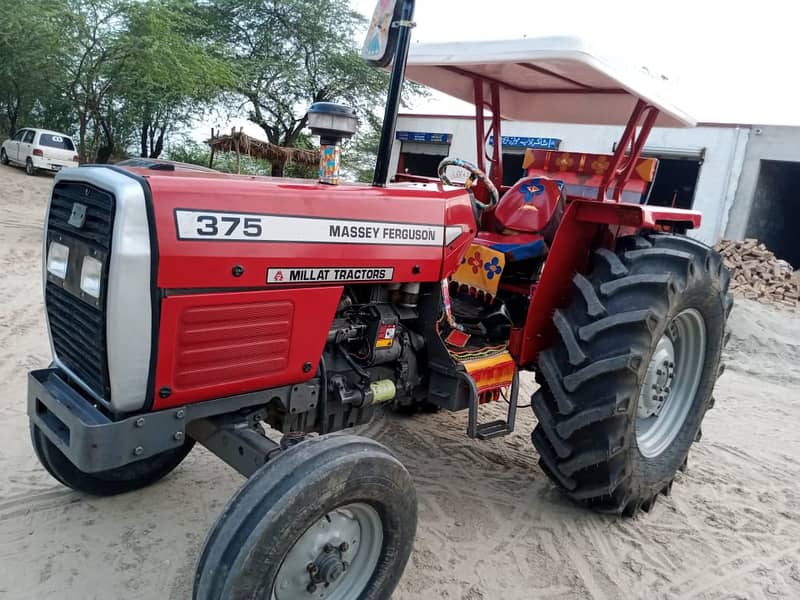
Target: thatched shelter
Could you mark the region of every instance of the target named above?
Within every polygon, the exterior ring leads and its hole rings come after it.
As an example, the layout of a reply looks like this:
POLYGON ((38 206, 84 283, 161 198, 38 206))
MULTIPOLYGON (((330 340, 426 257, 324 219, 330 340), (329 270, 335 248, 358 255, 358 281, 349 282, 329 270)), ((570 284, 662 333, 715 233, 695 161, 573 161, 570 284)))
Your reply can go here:
POLYGON ((274 164, 284 165, 294 163, 315 167, 319 165, 320 154, 318 150, 309 150, 281 147, 266 141, 259 140, 246 134, 240 129, 236 131, 234 127, 229 134, 221 135, 212 129, 212 136, 206 143, 212 148, 208 167, 212 168, 215 152, 235 152, 237 156, 237 171, 239 171, 239 158, 243 154, 260 159, 264 159, 274 164))

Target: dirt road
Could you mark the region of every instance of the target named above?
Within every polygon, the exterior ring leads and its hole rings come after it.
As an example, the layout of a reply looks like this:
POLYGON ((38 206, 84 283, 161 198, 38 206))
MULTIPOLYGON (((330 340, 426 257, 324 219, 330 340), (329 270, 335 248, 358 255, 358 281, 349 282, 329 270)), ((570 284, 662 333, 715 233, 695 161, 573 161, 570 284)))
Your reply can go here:
MULTIPOLYGON (((691 453, 688 472, 679 476, 671 497, 660 501, 652 513, 629 521, 596 515, 573 506, 556 492, 538 467, 529 436, 534 420, 525 409, 513 437, 486 442, 471 441, 464 436, 465 415, 444 413, 408 418, 386 415, 366 428, 367 433, 389 446, 409 468, 418 488, 420 521, 415 552, 395 596, 397 600, 437 598, 475 600, 551 598, 611 600, 621 598, 774 599, 800 596, 800 316, 740 300, 734 312, 728 369, 718 384, 716 408, 707 416, 703 439, 691 453)), ((0 166, 0 460, 0 599, 189 599, 194 565, 208 528, 242 479, 203 449, 196 450, 168 479, 143 491, 108 499, 92 498, 64 489, 43 471, 30 448, 25 410, 26 370, 48 364, 49 354, 42 309, 40 263, 42 221, 51 177, 29 178, 20 170, 0 166)))

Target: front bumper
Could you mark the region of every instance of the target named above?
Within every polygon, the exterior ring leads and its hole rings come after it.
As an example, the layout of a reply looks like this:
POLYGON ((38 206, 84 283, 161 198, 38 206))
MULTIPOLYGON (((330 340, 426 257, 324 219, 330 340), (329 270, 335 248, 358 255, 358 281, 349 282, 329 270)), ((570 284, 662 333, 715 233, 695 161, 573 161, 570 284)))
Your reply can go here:
POLYGON ((113 421, 94 406, 93 401, 67 383, 67 377, 56 367, 29 372, 28 381, 28 397, 27 412, 32 423, 81 471, 92 473, 121 467, 136 461, 145 459, 182 445, 185 439, 186 410, 181 407, 113 421))
POLYGON ((241 394, 129 417, 119 420, 112 420, 97 408, 92 399, 68 383, 68 377, 60 368, 50 368, 29 372, 27 412, 32 423, 82 472, 93 473, 118 468, 156 455, 182 445, 187 437, 186 429, 192 421, 230 413, 266 404, 269 399, 279 399, 285 412, 306 411, 316 397, 319 387, 311 383, 285 386, 264 391, 241 394))

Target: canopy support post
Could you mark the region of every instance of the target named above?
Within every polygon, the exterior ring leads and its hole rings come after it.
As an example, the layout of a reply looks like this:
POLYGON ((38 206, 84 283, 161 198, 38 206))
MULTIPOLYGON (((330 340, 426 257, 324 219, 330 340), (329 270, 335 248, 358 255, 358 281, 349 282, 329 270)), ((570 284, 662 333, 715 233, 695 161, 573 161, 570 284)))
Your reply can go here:
POLYGON ((503 181, 502 152, 501 119, 500 94, 499 83, 492 83, 490 87, 491 93, 492 127, 493 137, 493 145, 491 165, 489 176, 492 181, 498 189, 501 189, 503 181))
POLYGON ((475 113, 476 133, 477 155, 477 166, 481 171, 486 172, 485 163, 485 126, 483 112, 484 114, 484 99, 483 80, 477 77, 473 78, 474 86, 474 99, 475 113))
POLYGON ((607 201, 609 187, 613 184, 611 201, 620 202, 623 189, 629 180, 659 113, 657 108, 640 99, 634 108, 622 136, 616 146, 610 166, 606 171, 598 191, 597 201, 607 201), (627 149, 631 150, 626 158, 627 149))

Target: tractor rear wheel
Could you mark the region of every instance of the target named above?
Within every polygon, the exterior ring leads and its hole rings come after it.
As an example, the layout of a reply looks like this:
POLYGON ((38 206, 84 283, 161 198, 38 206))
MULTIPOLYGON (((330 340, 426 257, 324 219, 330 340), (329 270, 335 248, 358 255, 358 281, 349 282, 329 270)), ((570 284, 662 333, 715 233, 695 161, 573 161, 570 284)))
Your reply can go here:
POLYGON ((193 598, 197 600, 239 600, 255 598, 274 600, 322 599, 327 600, 380 600, 390 597, 402 574, 412 549, 417 523, 416 495, 408 471, 383 446, 367 438, 337 433, 307 440, 285 450, 258 470, 230 501, 209 533, 196 570, 193 598))
POLYGON ((557 333, 553 346, 539 354, 537 378, 542 387, 533 394, 532 407, 539 421, 532 435, 542 469, 569 497, 603 511, 633 515, 640 509, 649 510, 659 493, 669 494, 676 472, 686 467, 690 445, 701 437, 701 421, 713 403, 712 390, 721 369, 721 351, 726 340, 725 325, 733 303, 727 290, 729 277, 719 254, 697 241, 679 235, 647 234, 619 239, 617 253, 603 248, 594 253, 589 274, 574 276, 575 297, 567 308, 555 311, 553 320, 557 333))
POLYGON ((38 459, 52 477, 68 487, 95 496, 109 496, 128 492, 148 486, 163 478, 177 467, 190 452, 194 444, 194 440, 188 439, 182 446, 118 468, 92 473, 82 472, 34 424, 30 423, 31 440, 38 459))

